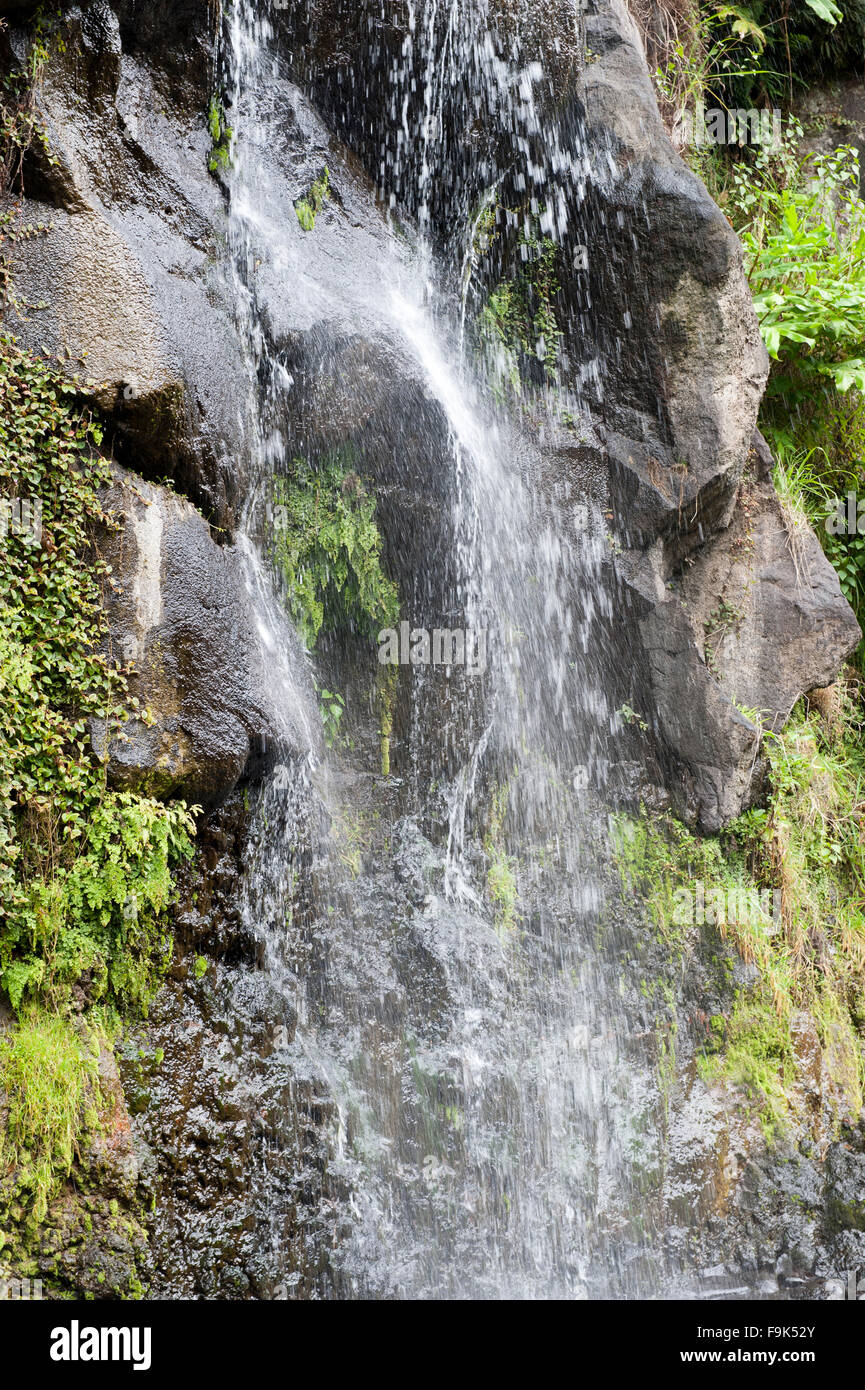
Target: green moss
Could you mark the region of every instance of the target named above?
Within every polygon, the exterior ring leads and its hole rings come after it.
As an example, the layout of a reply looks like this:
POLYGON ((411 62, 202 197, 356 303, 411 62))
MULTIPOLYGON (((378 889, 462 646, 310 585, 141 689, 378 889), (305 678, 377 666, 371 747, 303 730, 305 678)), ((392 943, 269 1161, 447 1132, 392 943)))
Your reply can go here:
POLYGON ((770 985, 762 980, 755 990, 738 991, 730 1018, 726 1023, 724 1040, 718 1052, 705 1047, 698 1059, 698 1070, 705 1081, 711 1083, 721 1080, 741 1089, 759 1117, 767 1142, 773 1142, 789 1113, 790 1089, 795 1078, 795 1061, 789 1029, 789 1015, 779 1012, 770 985))
POLYGON ((25 1203, 34 1222, 41 1223, 60 1180, 69 1174, 76 1154, 87 1100, 96 1088, 96 1070, 99 1047, 98 1038, 74 1027, 67 1019, 30 1008, 7 1038, 0 1042, 0 1085, 9 1107, 5 1133, 0 1131, 0 1165, 9 1173, 0 1190, 3 1202, 25 1203))
POLYGON ((861 832, 861 788, 865 783, 865 744, 854 701, 844 696, 842 723, 831 732, 801 707, 781 734, 765 734, 765 751, 770 766, 771 792, 768 808, 747 812, 716 838, 694 836, 670 816, 617 817, 613 827, 614 848, 624 887, 644 898, 660 941, 682 961, 694 947, 695 917, 682 909, 699 894, 704 924, 758 971, 755 987, 737 992, 729 1014, 710 1019, 698 1064, 705 1080, 737 1087, 771 1139, 777 1135, 792 1106, 797 1061, 790 1027, 797 1012, 811 1017, 819 1044, 824 1096, 840 1118, 861 1113, 865 1088, 865 852, 861 832), (774 894, 775 911, 766 908, 766 892, 774 894), (735 910, 744 901, 749 911, 735 910))
POLYGON ((299 224, 305 232, 311 232, 314 228, 316 219, 324 204, 330 195, 330 178, 329 171, 326 166, 320 175, 313 183, 308 193, 295 203, 295 209, 299 224))
POLYGON ((208 159, 208 167, 211 173, 224 173, 231 166, 231 144, 233 136, 233 130, 227 123, 224 107, 220 98, 215 93, 211 98, 208 113, 207 122, 211 140, 211 149, 208 159))

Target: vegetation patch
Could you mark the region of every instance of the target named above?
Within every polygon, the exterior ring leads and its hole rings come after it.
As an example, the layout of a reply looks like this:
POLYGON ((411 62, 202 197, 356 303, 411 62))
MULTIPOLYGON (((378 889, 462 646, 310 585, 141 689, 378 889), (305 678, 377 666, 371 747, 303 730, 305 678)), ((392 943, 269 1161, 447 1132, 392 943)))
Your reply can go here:
POLYGON ((68 1173, 79 1127, 84 1126, 90 1062, 85 1038, 98 1015, 103 1035, 127 1015, 145 1013, 169 962, 172 944, 162 916, 172 896, 172 865, 192 854, 193 816, 183 803, 168 804, 107 786, 106 771, 90 744, 89 720, 95 716, 119 730, 138 705, 127 697, 124 672, 110 659, 102 593, 112 576, 93 545, 97 529, 113 524, 100 505, 100 488, 110 479, 108 464, 98 451, 102 431, 89 412, 75 405, 75 388, 46 360, 24 352, 9 337, 0 339, 0 493, 7 517, 17 517, 0 540, 0 692, 6 716, 0 734, 0 989, 19 1020, 0 1045, 0 1087, 10 1107, 2 1159, 18 1173, 11 1190, 37 1222, 44 1214, 54 1186, 68 1173), (38 1118, 24 1092, 38 1099, 38 1118))
POLYGON ((228 125, 224 106, 220 98, 215 93, 211 98, 208 110, 207 124, 211 139, 211 149, 208 159, 208 168, 213 174, 225 173, 231 165, 233 128, 228 125))
POLYGON ((865 4, 858 0, 752 0, 748 5, 732 5, 711 0, 680 0, 665 9, 663 30, 654 24, 648 0, 628 0, 644 32, 663 116, 674 129, 682 114, 703 100, 707 106, 724 110, 770 107, 792 102, 798 91, 830 75, 860 72, 865 49, 865 4))
POLYGON ((846 693, 840 724, 829 730, 817 714, 800 707, 783 733, 764 735, 772 788, 767 808, 747 812, 716 838, 698 838, 669 816, 618 817, 613 839, 623 884, 644 897, 657 932, 674 957, 684 960, 693 948, 693 924, 704 923, 758 972, 754 986, 739 989, 727 1014, 709 1020, 698 1060, 703 1078, 737 1087, 771 1139, 788 1116, 797 1069, 792 1026, 796 1014, 812 1018, 820 1046, 824 1094, 835 1108, 836 1120, 862 1111, 865 1062, 865 739, 854 699, 846 693))
POLYGON ((313 183, 308 193, 295 203, 295 209, 299 224, 305 232, 310 232, 314 229, 316 218, 330 195, 330 178, 329 171, 326 166, 320 175, 313 183))
MULTIPOLYGON (((306 646, 312 651, 321 632, 341 631, 374 640, 382 629, 395 627, 400 617, 399 590, 383 568, 381 535, 376 522, 376 500, 345 454, 331 456, 315 467, 304 459, 294 459, 290 477, 278 477, 274 484, 275 537, 272 557, 285 583, 289 611, 306 646)), ((395 667, 378 667, 376 694, 379 708, 382 777, 390 776, 390 744, 398 674, 395 667)), ((319 704, 326 746, 333 748, 350 742, 340 731, 346 703, 338 692, 319 689, 319 704)))
POLYGON ((275 479, 274 494, 276 521, 273 557, 286 583, 290 612, 307 646, 312 650, 321 631, 343 629, 374 637, 381 628, 394 626, 400 617, 398 588, 383 570, 381 536, 375 520, 376 502, 363 481, 342 456, 330 457, 315 468, 302 458, 293 460, 291 477, 275 479))
MULTIPOLYGON (((537 363, 544 379, 555 383, 563 334, 558 321, 557 300, 560 290, 558 272, 559 248, 552 238, 541 234, 537 218, 527 220, 518 239, 520 267, 516 273, 499 281, 490 292, 479 316, 480 343, 497 395, 509 389, 518 395, 529 363, 537 363)), ((496 205, 489 205, 481 215, 475 237, 477 246, 486 248, 491 244, 497 211, 496 205)))
MULTIPOLYGON (((70 1174, 83 1127, 96 1128, 98 1087, 96 1077, 99 1043, 96 1032, 89 1039, 65 1017, 31 1008, 24 1012, 17 1027, 0 1044, 0 1074, 8 1108, 5 1132, 0 1132, 0 1167, 12 1174, 11 1181, 0 1181, 0 1193, 14 1204, 29 1207, 33 1223, 43 1221, 58 1178, 70 1174)), ((0 1250, 5 1240, 0 1230, 0 1250)))

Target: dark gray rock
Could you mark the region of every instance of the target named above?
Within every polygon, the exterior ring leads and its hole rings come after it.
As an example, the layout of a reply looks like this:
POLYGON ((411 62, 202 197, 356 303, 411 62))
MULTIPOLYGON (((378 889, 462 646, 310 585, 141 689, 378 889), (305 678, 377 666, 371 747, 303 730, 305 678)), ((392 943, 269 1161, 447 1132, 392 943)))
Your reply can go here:
POLYGON ((628 626, 624 636, 661 768, 679 814, 712 832, 745 807, 751 799, 759 730, 743 710, 759 710, 764 724, 784 722, 802 692, 830 682, 859 640, 859 629, 814 535, 805 530, 792 541, 771 483, 771 461, 759 436, 752 454, 753 432, 768 365, 742 269, 741 248, 727 221, 673 149, 662 127, 637 30, 618 1, 591 6, 586 38, 597 59, 586 67, 581 95, 591 145, 608 154, 609 171, 588 198, 593 343, 601 348, 605 365, 605 421, 612 511, 622 544, 614 560, 628 626))
MULTIPOLYGON (((130 691, 141 703, 141 715, 107 736, 104 725, 94 725, 94 746, 109 759, 109 775, 116 784, 142 786, 159 795, 179 795, 194 803, 209 804, 225 796, 242 776, 251 756, 266 739, 279 736, 288 747, 304 747, 295 709, 290 704, 291 686, 273 677, 280 664, 263 640, 244 577, 243 558, 236 548, 216 545, 206 521, 186 499, 117 468, 116 481, 105 498, 105 508, 116 524, 98 544, 118 578, 107 598, 112 655, 131 670, 130 691)), ((294 640, 287 626, 280 639, 289 645, 294 640)), ((302 670, 302 657, 295 645, 297 669, 302 670)))
MULTIPOLYGON (((37 112, 48 136, 50 155, 35 141, 25 164, 26 221, 48 223, 48 233, 21 244, 15 259, 15 292, 32 305, 46 304, 23 319, 7 315, 7 325, 26 346, 51 352, 110 421, 117 456, 151 477, 169 477, 224 529, 233 525, 248 416, 250 377, 236 323, 233 291, 227 271, 224 191, 208 169, 210 142, 205 120, 213 82, 215 13, 207 3, 153 7, 133 2, 118 7, 98 1, 70 8, 64 20, 65 52, 53 52, 36 94, 37 112), (159 46, 160 62, 148 62, 151 46, 159 46)), ((12 33, 10 43, 19 61, 25 52, 23 36, 12 33)))
MULTIPOLYGON (((530 98, 544 118, 533 136, 530 115, 525 137, 566 215, 557 310, 565 332, 560 388, 583 409, 590 444, 575 450, 548 422, 525 450, 551 496, 566 476, 610 514, 615 543, 609 580, 620 621, 596 640, 608 650, 601 684, 634 706, 650 725, 641 751, 653 781, 662 776, 680 814, 712 831, 749 804, 760 731, 741 709, 761 709, 766 723, 786 717, 800 693, 831 681, 856 642, 858 628, 814 537, 801 538, 802 573, 762 461, 759 484, 744 477, 768 365, 743 271, 741 247, 726 218, 674 149, 661 123, 640 37, 623 3, 589 3, 584 9, 586 63, 574 14, 503 1, 461 12, 452 38, 453 52, 465 54, 472 24, 485 26, 490 56, 518 52, 522 64, 539 63, 530 98), (748 608, 718 651, 706 638, 727 588, 748 608), (588 272, 573 271, 571 253, 577 243, 587 248, 588 272), (752 583, 740 575, 743 532, 747 532, 752 583), (550 150, 569 152, 552 172, 550 150)), ((371 175, 416 212, 422 197, 416 150, 424 144, 424 114, 401 56, 409 16, 396 6, 383 22, 372 7, 313 0, 283 13, 277 23, 293 71, 364 161, 371 175), (388 112, 397 90, 411 138, 394 146, 388 112)), ((436 158, 449 173, 441 187, 424 186, 425 214, 443 248, 458 243, 473 208, 498 178, 504 203, 525 202, 509 170, 524 167, 525 153, 489 91, 457 63, 445 97, 436 158)), ((313 364, 305 373, 297 341, 272 319, 272 328, 285 344, 312 427, 301 436, 322 438, 323 395, 336 423, 370 414, 388 381, 382 345, 307 332, 302 352, 313 364), (362 397, 345 397, 348 381, 363 383, 362 397)), ((516 244, 493 261, 490 283, 510 273, 516 244)), ((390 419, 405 418, 406 395, 390 388, 390 419)), ((326 225, 317 257, 337 233, 326 225)), ((370 459, 379 454, 380 431, 371 438, 370 459)))
POLYGON ((836 572, 827 562, 814 532, 800 521, 784 515, 771 479, 771 457, 763 440, 757 434, 749 472, 742 484, 732 524, 685 569, 680 589, 693 633, 724 692, 739 705, 759 712, 764 726, 776 728, 785 721, 802 692, 829 685, 837 673, 839 660, 851 655, 861 638, 859 627, 841 591, 836 572))
POLYGON ((756 434, 749 464, 738 489, 731 523, 672 570, 666 565, 662 541, 646 549, 625 549, 616 559, 617 574, 627 587, 632 643, 636 633, 643 649, 644 709, 655 710, 655 725, 666 779, 679 814, 712 832, 747 805, 755 794, 759 729, 782 726, 802 693, 829 684, 862 636, 834 572, 811 529, 785 519, 771 480, 771 459, 762 438, 756 434))

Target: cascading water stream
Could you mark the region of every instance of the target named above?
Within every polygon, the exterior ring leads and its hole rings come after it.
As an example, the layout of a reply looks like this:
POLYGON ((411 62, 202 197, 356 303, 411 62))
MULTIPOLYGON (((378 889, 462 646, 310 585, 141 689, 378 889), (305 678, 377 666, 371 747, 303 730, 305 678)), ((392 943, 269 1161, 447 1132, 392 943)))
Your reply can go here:
MULTIPOLYGON (((506 101, 527 188, 554 187, 557 170, 586 179, 586 156, 553 143, 539 162, 535 70, 503 60, 457 0, 413 4, 395 103, 397 161, 417 153, 410 79, 420 82, 419 238, 411 251, 389 234, 380 242, 382 296, 332 264, 305 263, 286 230, 293 203, 271 180, 266 155, 283 115, 275 106, 273 28, 250 0, 236 0, 230 20, 236 165, 230 180, 231 241, 257 421, 245 518, 250 582, 282 698, 311 711, 293 671, 302 660, 287 633, 252 537, 265 549, 270 477, 300 445, 284 421, 296 384, 256 316, 257 247, 287 296, 369 326, 410 362, 447 426, 446 439, 430 438, 430 470, 448 471, 453 601, 466 633, 484 634, 486 661, 475 679, 413 665, 401 674, 412 685, 404 778, 377 779, 348 752, 325 756, 308 718, 303 738, 277 748, 277 766, 258 799, 243 891, 245 912, 266 945, 267 969, 298 1015, 295 1038, 280 1044, 288 1071, 313 1083, 332 1106, 330 1178, 345 1204, 320 1292, 342 1296, 457 1297, 579 1297, 646 1288, 645 1255, 652 1217, 641 1210, 628 1147, 637 1123, 649 1129, 657 1104, 652 1067, 635 1063, 618 1009, 626 972, 605 900, 604 773, 616 720, 603 691, 594 643, 610 605, 600 581, 602 521, 570 482, 551 495, 539 486, 544 423, 530 436, 495 405, 464 354, 472 242, 462 248, 463 279, 456 296, 440 292, 429 199, 443 127, 445 88, 471 80, 479 104, 506 101), (448 750, 430 715, 450 678, 448 750)), ((564 241, 569 233, 563 201, 539 209, 543 226, 564 241)), ((273 1258, 279 1264, 285 1222, 277 1211, 272 1222, 273 1258)), ((423 624, 404 592, 411 628, 423 624)), ((412 182, 395 170, 393 186, 412 182)))

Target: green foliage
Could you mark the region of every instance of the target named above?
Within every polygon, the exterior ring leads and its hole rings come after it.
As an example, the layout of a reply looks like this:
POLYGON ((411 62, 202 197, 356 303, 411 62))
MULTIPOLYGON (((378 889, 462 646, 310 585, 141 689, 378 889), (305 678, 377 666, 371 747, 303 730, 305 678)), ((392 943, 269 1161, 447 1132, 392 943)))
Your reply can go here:
POLYGON ((827 377, 839 392, 865 388, 865 208, 858 196, 859 176, 857 151, 851 147, 798 158, 794 150, 802 129, 792 120, 787 127, 780 156, 761 148, 751 166, 736 166, 728 205, 744 246, 746 267, 764 342, 774 363, 768 389, 769 403, 780 398, 786 411, 825 386, 827 377))
POLYGON ((107 463, 93 447, 100 432, 90 416, 72 405, 74 389, 46 364, 3 338, 0 342, 0 495, 42 501, 42 535, 10 529, 0 547, 0 688, 6 714, 0 740, 0 981, 14 1008, 37 995, 61 1008, 73 987, 85 985, 88 1000, 104 999, 121 1007, 146 1008, 167 959, 167 941, 157 923, 171 890, 170 864, 191 853, 192 821, 186 808, 107 789, 104 769, 93 752, 87 720, 95 716, 117 726, 136 702, 126 701, 124 676, 104 655, 106 629, 101 600, 101 586, 111 582, 109 567, 89 550, 94 524, 110 524, 101 509, 98 490, 109 478, 107 463))
POLYGON ((71 1171, 83 1123, 96 1124, 98 1037, 58 1015, 30 1009, 13 1032, 0 1041, 0 1085, 9 1108, 5 1131, 0 1130, 0 1167, 8 1173, 0 1188, 0 1197, 28 1205, 33 1223, 42 1222, 59 1179, 71 1171))
POLYGON ((683 960, 695 947, 693 928, 677 908, 682 893, 693 896, 698 880, 703 884, 707 924, 758 970, 755 987, 738 991, 728 1014, 715 1018, 699 1059, 703 1079, 737 1086, 760 1119, 768 1139, 775 1137, 789 1109, 796 1062, 790 1026, 795 1013, 810 1013, 822 1051, 823 1074, 832 1084, 838 1109, 857 1116, 862 1107, 865 1067, 865 733, 852 698, 844 696, 840 726, 831 731, 801 708, 781 734, 765 734, 765 750, 770 769, 771 793, 768 809, 748 811, 716 838, 697 837, 669 816, 617 817, 614 827, 614 848, 623 884, 644 898, 660 939, 683 960), (765 889, 780 893, 780 921, 760 911, 732 912, 728 906, 765 889))
MULTIPOLYGON (((490 292, 479 318, 481 341, 498 391, 506 385, 520 394, 524 364, 529 361, 541 363, 547 380, 555 381, 562 337, 556 311, 556 301, 560 288, 557 271, 559 248, 550 237, 541 237, 535 220, 520 233, 519 246, 522 267, 514 276, 500 281, 490 292)), ((494 223, 488 210, 482 216, 483 236, 489 242, 494 223)))
POLYGON ((621 707, 617 712, 626 724, 630 726, 636 726, 643 732, 647 731, 649 727, 648 722, 634 710, 629 704, 625 703, 621 707))
POLYGON ((19 895, 18 910, 7 916, 0 941, 2 983, 14 1008, 19 1008, 23 996, 37 992, 61 1005, 74 985, 85 982, 88 1002, 106 999, 120 1007, 145 1013, 170 961, 172 940, 159 921, 172 892, 171 864, 191 854, 192 821, 185 808, 122 792, 107 795, 91 812, 90 821, 79 842, 55 844, 55 863, 50 877, 33 876, 19 895))
POLYGON ((671 123, 702 100, 711 108, 758 108, 792 101, 796 86, 803 86, 830 73, 856 72, 865 56, 863 0, 847 0, 840 9, 834 0, 753 0, 747 5, 716 4, 714 0, 702 0, 679 11, 668 28, 668 42, 654 76, 663 110, 671 123))
POLYGON ((211 137, 211 149, 208 159, 208 167, 211 173, 224 173, 231 166, 231 149, 233 134, 233 128, 228 126, 223 103, 215 93, 211 98, 207 118, 208 129, 211 137))
POLYGON ((336 456, 321 463, 316 469, 303 459, 294 459, 292 477, 275 479, 274 499, 279 519, 272 554, 287 584, 289 609, 308 648, 313 648, 320 632, 343 628, 373 637, 381 628, 394 626, 399 617, 399 595, 395 584, 385 575, 381 559, 381 537, 375 521, 376 499, 368 493, 361 478, 336 456))
POLYGON ((700 103, 727 105, 718 94, 719 89, 744 82, 750 85, 767 75, 762 56, 767 44, 767 35, 755 20, 751 10, 727 5, 719 7, 694 7, 687 22, 674 35, 661 65, 656 68, 654 78, 661 105, 671 123, 681 120, 686 112, 694 113, 700 103))
POLYGON ((789 121, 779 151, 761 150, 750 164, 736 163, 720 200, 742 236, 748 273, 763 336, 774 360, 759 422, 776 458, 775 480, 796 562, 805 530, 812 526, 837 573, 843 590, 861 623, 865 620, 865 537, 826 526, 841 497, 861 491, 865 443, 865 208, 858 194, 858 158, 855 150, 845 147, 829 155, 800 155, 801 126, 789 121))
POLYGON ((300 225, 305 232, 312 232, 317 216, 330 194, 330 180, 329 169, 325 167, 322 173, 313 183, 308 193, 295 203, 295 210, 300 225))
MULTIPOLYGON (((28 508, 37 525, 4 525, 0 534, 0 809, 0 989, 18 1018, 0 1039, 0 1088, 5 1120, 0 1135, 0 1247, 42 1222, 57 1187, 73 1166, 84 1133, 98 1126, 97 1058, 124 1011, 145 1012, 168 961, 170 942, 160 918, 172 892, 171 865, 192 853, 193 821, 185 806, 110 790, 89 736, 92 718, 113 733, 138 707, 127 695, 124 673, 107 658, 108 632, 102 598, 112 574, 94 546, 96 528, 113 524, 100 505, 100 489, 110 478, 108 463, 99 453, 102 426, 75 403, 79 385, 5 336, 0 338, 0 501, 7 522, 11 506, 28 508)), ((34 12, 27 60, 3 78, 0 93, 0 189, 23 191, 24 159, 34 140, 42 143, 44 156, 55 162, 34 111, 36 90, 51 47, 62 53, 61 12, 42 3, 34 12)), ((9 247, 48 229, 19 226, 17 204, 0 213, 0 300, 22 313, 27 307, 15 295, 9 247)))
POLYGON ((340 723, 345 710, 345 700, 340 694, 322 688, 319 692, 319 706, 326 746, 331 749, 339 743, 340 723))

